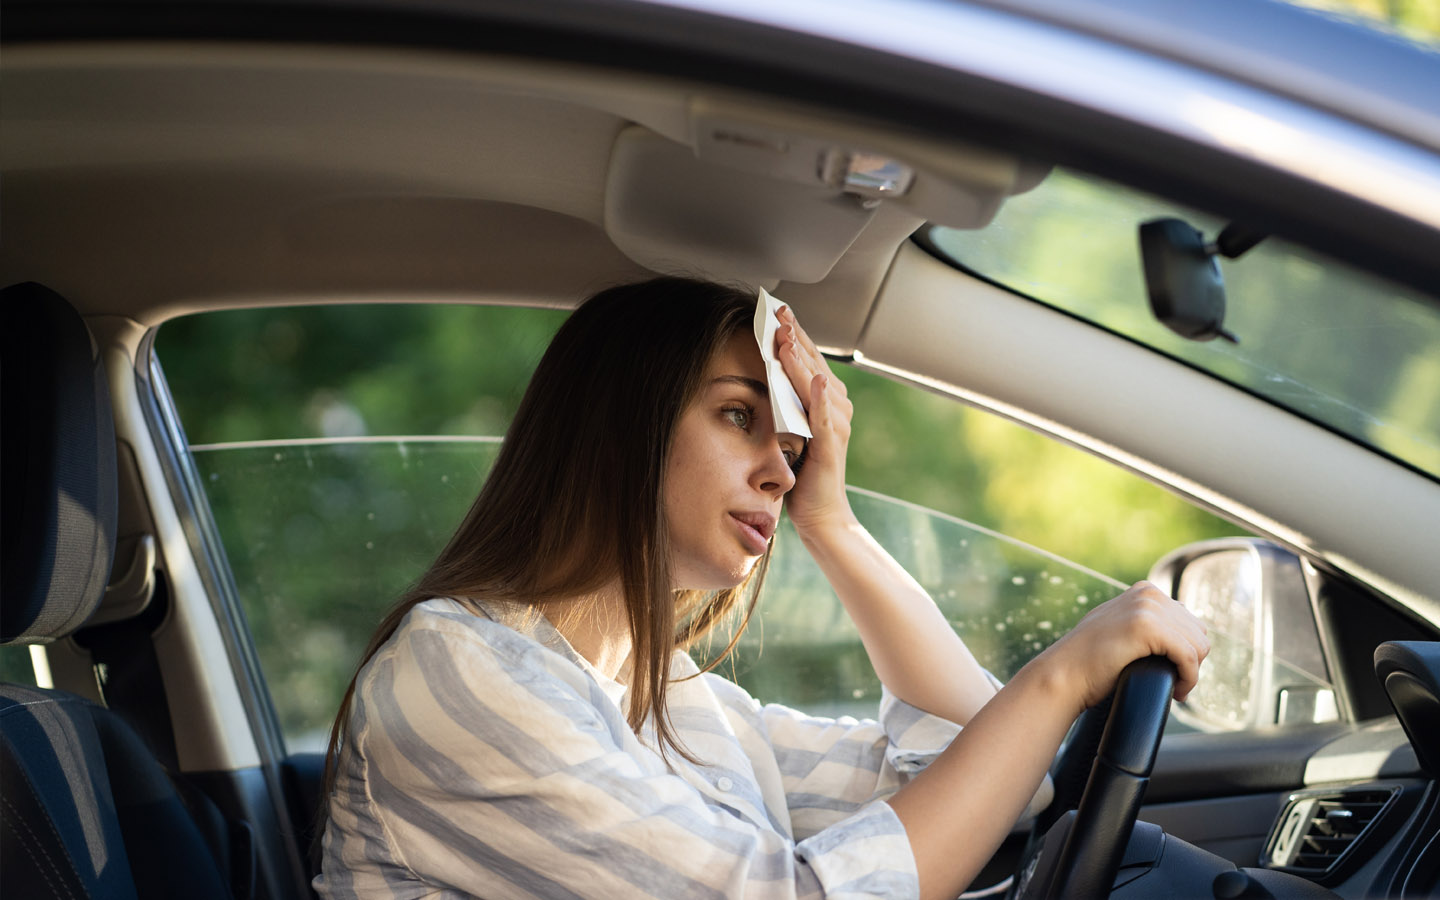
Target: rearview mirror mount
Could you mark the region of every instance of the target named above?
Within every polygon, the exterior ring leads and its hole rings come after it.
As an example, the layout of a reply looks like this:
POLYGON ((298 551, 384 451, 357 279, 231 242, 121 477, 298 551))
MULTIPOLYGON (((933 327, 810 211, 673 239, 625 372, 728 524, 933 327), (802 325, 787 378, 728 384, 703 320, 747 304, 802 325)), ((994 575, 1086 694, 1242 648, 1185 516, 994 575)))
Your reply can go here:
POLYGON ((1237 258, 1261 241, 1266 235, 1234 222, 1222 230, 1213 243, 1207 242, 1200 231, 1179 218, 1160 218, 1140 225, 1139 235, 1144 275, 1151 308, 1156 319, 1176 333, 1191 340, 1206 341, 1219 337, 1238 345, 1239 338, 1225 327, 1226 293, 1217 257, 1237 258))

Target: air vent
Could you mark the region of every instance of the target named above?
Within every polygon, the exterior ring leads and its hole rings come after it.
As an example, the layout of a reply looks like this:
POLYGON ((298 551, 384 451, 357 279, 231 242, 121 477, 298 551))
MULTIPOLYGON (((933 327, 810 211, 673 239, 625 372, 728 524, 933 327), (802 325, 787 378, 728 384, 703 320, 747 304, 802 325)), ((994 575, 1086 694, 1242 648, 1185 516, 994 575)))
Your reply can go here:
POLYGON ((1291 795, 1267 846, 1262 865, 1287 871, 1321 881, 1339 872, 1372 824, 1384 815, 1398 792, 1398 788, 1366 788, 1291 795))

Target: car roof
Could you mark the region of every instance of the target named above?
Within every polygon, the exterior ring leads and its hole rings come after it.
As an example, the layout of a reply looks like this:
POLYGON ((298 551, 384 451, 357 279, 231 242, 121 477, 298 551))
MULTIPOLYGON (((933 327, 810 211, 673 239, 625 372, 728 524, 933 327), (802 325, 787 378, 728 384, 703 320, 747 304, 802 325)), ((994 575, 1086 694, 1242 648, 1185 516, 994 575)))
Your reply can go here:
POLYGON ((1385 26, 1334 10, 1301 7, 1277 0, 1214 0, 1204 3, 1173 3, 1154 0, 994 0, 993 5, 1043 19, 1258 86, 1430 147, 1440 144, 1440 96, 1433 88, 1440 48, 1425 45, 1385 26))
POLYGON ((68 297, 97 328, 141 333, 177 314, 270 304, 413 300, 571 305, 596 288, 666 270, 763 283, 796 307, 821 345, 838 355, 943 391, 1105 456, 1282 541, 1352 571, 1440 623, 1436 561, 1421 551, 1440 485, 1172 361, 953 272, 907 239, 924 222, 983 227, 1008 196, 1031 189, 1053 164, 1077 167, 1235 218, 1430 292, 1440 283, 1440 160, 1435 127, 1440 64, 1434 53, 1275 3, 1228 0, 1182 11, 1173 3, 886 2, 818 3, 466 2, 10 2, 5 6, 0 278, 41 281, 68 297), (891 158, 915 170, 912 189, 875 205, 816 181, 815 160, 833 152, 891 158), (1138 434, 1126 398, 1142 404, 1148 427, 1138 434), (1342 485, 1335 473, 1363 471, 1363 483, 1342 485))
POLYGON ((823 284, 861 318, 895 247, 923 220, 966 227, 984 224, 1005 195, 1030 187, 1052 162, 1079 164, 1206 206, 1222 206, 1327 250, 1347 252, 1412 283, 1435 283, 1428 243, 1440 226, 1440 203, 1416 185, 1411 208, 1433 212, 1417 229, 1393 215, 1394 178, 1361 197, 1354 182, 1318 184, 1334 213, 1316 218, 1303 209, 1309 184, 1290 183, 1287 211, 1254 196, 1256 174, 1276 175, 1268 150, 1224 147, 1195 141, 1195 123, 1135 122, 1164 112, 1163 91, 1145 109, 1116 107, 1122 86, 1098 80, 1090 95, 1057 96, 1066 60, 1034 56, 1005 71, 975 51, 978 40, 1050 38, 1081 65, 1099 50, 1226 76, 1203 89, 1253 85, 1409 143, 1440 146, 1440 103, 1432 92, 1440 60, 1419 46, 1278 3, 1237 0, 1186 6, 1153 2, 853 3, 845 16, 826 15, 827 4, 749 2, 355 3, 344 7, 293 0, 277 4, 18 2, 6 4, 6 220, 25 223, 23 241, 6 241, 4 276, 78 280, 64 270, 76 221, 90 222, 89 277, 69 292, 82 311, 120 313, 148 322, 201 306, 368 296, 493 296, 567 304, 595 283, 670 267, 767 283, 823 284), (764 169, 703 180, 676 158, 667 169, 640 147, 627 170, 613 165, 620 132, 634 124, 702 155, 697 131, 731 125, 899 156, 922 171, 916 189, 858 227, 840 212, 819 209, 834 196, 776 183, 764 169), (312 223, 313 252, 268 259, 259 234, 282 243, 275 220, 304 199, 341 222, 312 223), (353 235, 348 249, 380 254, 349 278, 323 268, 324 246, 336 251, 365 219, 360 198, 386 196, 372 218, 412 225, 353 235), (719 210, 740 191, 751 214, 669 243, 656 237, 688 221, 681 208, 719 210), (251 278, 201 272, 208 240, 236 251, 251 278), (56 196, 75 204, 58 235, 46 229, 56 196), (559 253, 585 278, 560 279, 543 258, 559 253), (1234 170, 1227 182, 1185 174, 1209 164, 1234 170), (512 238, 501 254, 479 253, 480 236, 512 238), (597 236, 537 210, 601 226, 597 236), (1002 74, 1033 94, 1024 104, 1002 74), (1377 222, 1363 229, 1339 227, 1358 218, 1377 222), (449 268, 450 280, 415 276, 449 268))

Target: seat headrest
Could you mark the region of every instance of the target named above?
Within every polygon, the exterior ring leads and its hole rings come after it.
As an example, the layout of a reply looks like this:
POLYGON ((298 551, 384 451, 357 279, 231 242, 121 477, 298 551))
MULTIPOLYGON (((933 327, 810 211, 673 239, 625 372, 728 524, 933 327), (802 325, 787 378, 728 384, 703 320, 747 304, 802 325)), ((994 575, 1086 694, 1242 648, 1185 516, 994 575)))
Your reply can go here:
POLYGON ((115 549, 117 503, 116 448, 108 381, 88 329, 75 309, 54 291, 35 283, 22 283, 0 290, 0 307, 6 324, 0 331, 0 436, 3 440, 3 473, 0 477, 0 507, 3 511, 3 600, 0 604, 0 643, 42 643, 62 637, 80 627, 102 600, 115 549))

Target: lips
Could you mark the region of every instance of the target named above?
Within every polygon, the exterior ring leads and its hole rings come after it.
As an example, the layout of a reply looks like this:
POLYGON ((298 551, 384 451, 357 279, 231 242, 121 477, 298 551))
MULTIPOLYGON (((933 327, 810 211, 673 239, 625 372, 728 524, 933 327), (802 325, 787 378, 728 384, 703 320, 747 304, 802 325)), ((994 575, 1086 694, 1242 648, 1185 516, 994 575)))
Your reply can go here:
POLYGON ((729 514, 737 523, 742 537, 748 549, 756 556, 764 553, 776 527, 776 517, 764 512, 733 512, 729 514))

